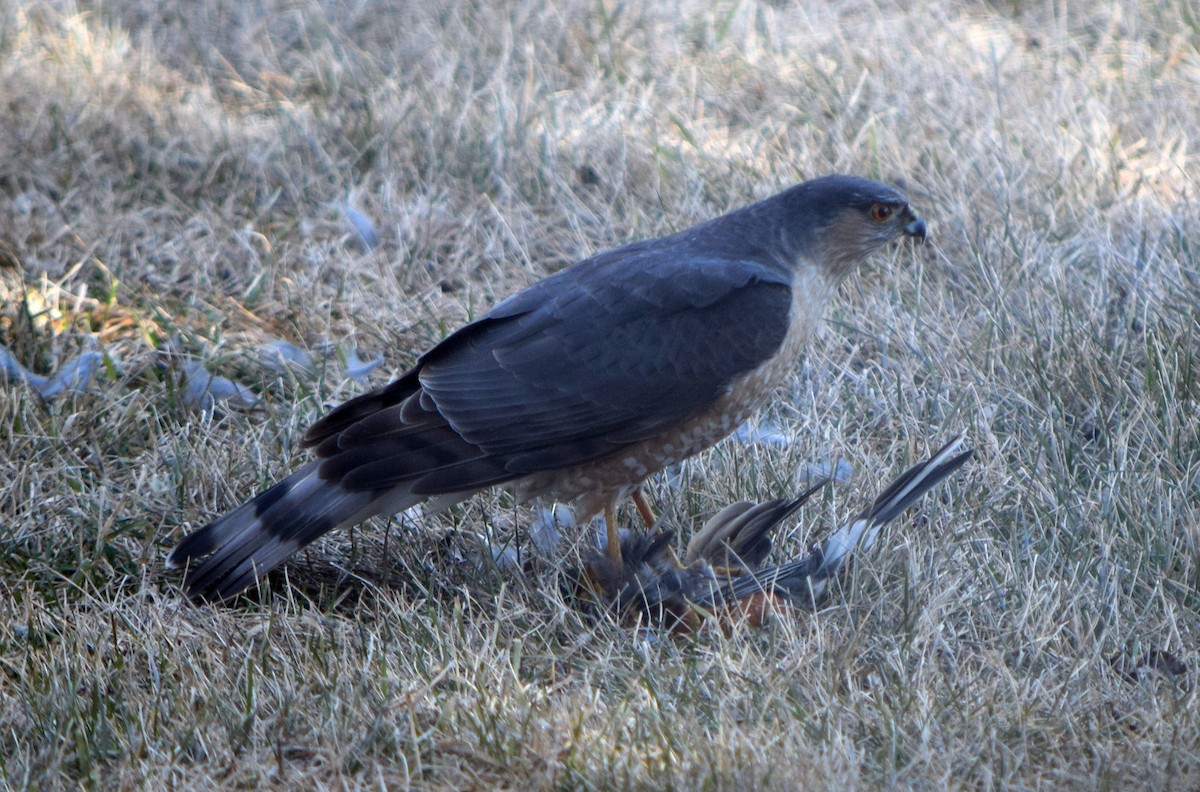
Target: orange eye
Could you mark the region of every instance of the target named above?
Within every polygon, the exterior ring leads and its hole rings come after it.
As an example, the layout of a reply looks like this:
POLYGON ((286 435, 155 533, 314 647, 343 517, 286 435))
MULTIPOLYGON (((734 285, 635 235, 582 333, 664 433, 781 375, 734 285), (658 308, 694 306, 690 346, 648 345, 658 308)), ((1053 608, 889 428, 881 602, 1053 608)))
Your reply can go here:
POLYGON ((870 210, 870 216, 875 222, 880 223, 887 221, 893 215, 893 207, 883 204, 874 204, 870 210))

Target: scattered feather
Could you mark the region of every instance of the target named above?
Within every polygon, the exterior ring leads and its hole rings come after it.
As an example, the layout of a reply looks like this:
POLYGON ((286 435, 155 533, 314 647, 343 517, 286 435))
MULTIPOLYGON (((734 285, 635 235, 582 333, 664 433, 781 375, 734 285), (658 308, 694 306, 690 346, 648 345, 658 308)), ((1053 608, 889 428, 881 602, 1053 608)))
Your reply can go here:
POLYGON ((520 558, 519 554, 516 549, 511 543, 503 545, 498 545, 488 541, 488 546, 491 552, 491 558, 497 569, 507 572, 515 571, 519 571, 521 567, 520 558))
POLYGON ((363 252, 368 252, 379 245, 379 236, 370 218, 347 202, 334 205, 341 214, 349 231, 351 231, 356 242, 363 252))
POLYGON ((5 345, 0 345, 0 368, 10 382, 24 382, 40 393, 45 386, 46 378, 32 373, 23 367, 9 349, 5 345))
POLYGON ((817 463, 805 463, 801 468, 796 477, 799 484, 806 487, 820 481, 828 481, 839 484, 845 484, 851 481, 854 472, 851 464, 845 459, 839 458, 834 461, 825 461, 817 463))
POLYGON ((88 390, 95 374, 103 360, 103 354, 90 350, 83 352, 65 364, 47 380, 39 391, 44 398, 52 399, 64 393, 82 394, 88 390))
POLYGON ((289 369, 299 369, 310 372, 314 363, 312 355, 305 350, 287 341, 278 339, 262 345, 258 348, 258 357, 260 364, 277 374, 289 369))
POLYGON ((219 404, 224 404, 236 411, 251 411, 261 406, 261 400, 255 393, 245 386, 223 377, 212 374, 200 362, 192 361, 185 364, 184 369, 185 385, 182 394, 183 403, 188 409, 198 412, 210 412, 219 404))
POLYGON ((678 493, 682 488, 684 484, 684 475, 682 462, 666 467, 660 474, 660 479, 669 491, 673 493, 678 493))
POLYGON ((743 443, 750 445, 766 446, 784 449, 791 447, 793 442, 792 437, 787 434, 776 424, 769 422, 761 422, 755 423, 745 422, 734 433, 734 438, 743 443))
POLYGON ((566 504, 556 504, 549 508, 544 507, 539 509, 535 518, 529 529, 529 534, 534 550, 541 558, 554 558, 562 541, 564 532, 573 529, 576 523, 573 511, 566 504))
MULTIPOLYGON (((281 373, 285 371, 311 373, 315 368, 315 359, 312 353, 286 340, 277 339, 258 346, 258 362, 268 370, 275 373, 281 373)), ((338 351, 337 357, 344 366, 346 374, 349 378, 360 384, 366 384, 370 374, 384 364, 384 354, 380 353, 368 360, 363 360, 359 355, 357 348, 352 346, 338 351)), ((329 348, 321 350, 320 354, 328 354, 329 348)))
POLYGON ((350 347, 344 353, 346 372, 349 377, 359 384, 366 384, 369 374, 382 365, 384 361, 384 357, 382 353, 369 360, 365 361, 360 358, 356 347, 350 347))
POLYGON ((84 393, 89 389, 96 372, 104 358, 103 354, 92 350, 84 351, 60 367, 58 371, 48 377, 35 374, 23 367, 7 347, 0 345, 0 370, 9 382, 24 382, 44 399, 51 400, 65 393, 80 394, 84 393))

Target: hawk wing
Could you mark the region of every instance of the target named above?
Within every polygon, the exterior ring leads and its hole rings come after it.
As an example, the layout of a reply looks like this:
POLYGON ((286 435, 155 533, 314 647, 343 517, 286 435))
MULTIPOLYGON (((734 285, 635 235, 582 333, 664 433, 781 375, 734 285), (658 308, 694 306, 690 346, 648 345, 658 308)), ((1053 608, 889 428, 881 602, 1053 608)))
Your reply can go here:
POLYGON ((637 245, 602 255, 561 272, 504 301, 479 320, 450 335, 396 382, 347 402, 313 425, 304 439, 323 459, 320 478, 337 480, 349 490, 382 491, 406 482, 414 496, 473 490, 540 471, 563 469, 600 458, 657 434, 713 405, 738 375, 753 370, 777 353, 789 326, 792 287, 782 274, 759 263, 687 256, 673 249, 648 251, 637 245))

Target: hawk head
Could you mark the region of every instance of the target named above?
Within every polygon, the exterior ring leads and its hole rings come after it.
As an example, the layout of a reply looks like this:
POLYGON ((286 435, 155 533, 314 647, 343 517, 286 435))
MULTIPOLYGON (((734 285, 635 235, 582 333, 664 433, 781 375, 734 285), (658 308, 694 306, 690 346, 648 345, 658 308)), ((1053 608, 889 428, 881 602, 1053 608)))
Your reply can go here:
POLYGON ((888 242, 907 236, 923 241, 926 235, 926 224, 912 209, 903 195, 891 187, 863 178, 844 175, 831 175, 804 182, 783 194, 786 237, 794 254, 793 260, 816 267, 826 279, 836 284, 846 277, 863 259, 888 242))

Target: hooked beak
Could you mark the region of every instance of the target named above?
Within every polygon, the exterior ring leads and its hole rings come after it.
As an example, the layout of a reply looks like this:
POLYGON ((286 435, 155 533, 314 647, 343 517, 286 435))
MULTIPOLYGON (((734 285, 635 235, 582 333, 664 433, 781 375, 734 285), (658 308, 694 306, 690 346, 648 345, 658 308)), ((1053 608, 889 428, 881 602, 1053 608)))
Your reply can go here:
POLYGON ((924 242, 926 238, 926 225, 923 219, 911 212, 911 210, 907 210, 911 218, 904 228, 904 233, 908 236, 924 242))

